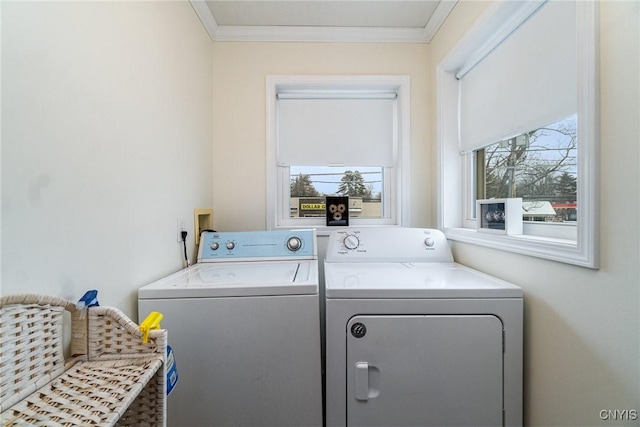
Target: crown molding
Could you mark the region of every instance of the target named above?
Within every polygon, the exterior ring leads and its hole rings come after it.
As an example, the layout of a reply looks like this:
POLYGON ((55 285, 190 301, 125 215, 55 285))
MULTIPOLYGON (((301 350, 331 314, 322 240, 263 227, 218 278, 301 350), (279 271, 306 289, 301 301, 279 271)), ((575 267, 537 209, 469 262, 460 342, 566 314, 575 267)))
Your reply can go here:
POLYGON ((209 35, 212 41, 258 41, 281 42, 341 42, 352 43, 356 42, 369 43, 429 43, 439 28, 459 0, 442 0, 433 15, 424 28, 383 28, 361 27, 313 27, 291 26, 228 26, 218 25, 206 2, 202 0, 189 0, 192 6, 209 35))
POLYGON ((439 4, 431 17, 424 28, 426 35, 426 43, 430 42, 446 19, 455 6, 459 0, 441 0, 439 4))

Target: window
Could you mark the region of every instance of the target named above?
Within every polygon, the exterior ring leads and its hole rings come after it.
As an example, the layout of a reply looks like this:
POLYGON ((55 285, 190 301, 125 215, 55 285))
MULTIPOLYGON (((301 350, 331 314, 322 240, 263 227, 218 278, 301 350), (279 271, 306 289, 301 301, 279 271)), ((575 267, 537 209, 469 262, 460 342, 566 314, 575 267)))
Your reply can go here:
POLYGON ((491 5, 466 36, 438 66, 438 141, 440 154, 439 225, 451 239, 594 268, 598 266, 598 201, 597 146, 598 129, 597 100, 597 2, 551 1, 544 2, 507 2, 491 5), (475 199, 523 197, 523 235, 496 235, 476 232, 475 199))
POLYGON ((474 151, 476 170, 475 198, 479 199, 504 198, 522 198, 522 217, 525 222, 524 235, 543 236, 573 241, 577 241, 577 154, 578 148, 576 115, 498 142, 474 151), (528 222, 542 222, 553 227, 536 227, 528 222))
POLYGON ((290 218, 298 218, 325 217, 325 196, 337 195, 344 196, 349 196, 349 217, 352 221, 357 218, 370 219, 382 219, 389 216, 383 204, 384 182, 384 167, 344 166, 340 167, 310 166, 291 166, 289 170, 290 178, 290 218))
POLYGON ((408 77, 328 77, 269 76, 267 80, 268 103, 267 108, 268 139, 267 172, 267 201, 269 227, 314 227, 322 229, 325 225, 324 197, 332 195, 349 195, 349 216, 351 225, 407 225, 408 201, 403 195, 408 192, 408 184, 403 177, 408 175, 408 77))

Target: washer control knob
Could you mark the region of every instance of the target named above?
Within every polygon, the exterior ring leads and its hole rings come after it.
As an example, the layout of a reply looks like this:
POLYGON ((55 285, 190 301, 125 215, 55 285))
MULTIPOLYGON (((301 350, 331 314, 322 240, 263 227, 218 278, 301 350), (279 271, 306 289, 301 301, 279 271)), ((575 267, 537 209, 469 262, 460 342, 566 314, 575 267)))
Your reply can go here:
POLYGON ((231 250, 235 248, 235 243, 232 241, 228 241, 226 244, 226 248, 229 250, 231 250))
POLYGON ((217 242, 213 242, 210 244, 210 248, 213 250, 217 250, 219 247, 219 243, 217 242))
POLYGON ((428 247, 433 247, 435 243, 435 242, 432 238, 428 237, 424 240, 425 245, 428 247))
POLYGON ((287 247, 289 250, 294 252, 300 249, 302 245, 302 242, 300 238, 296 237, 292 237, 287 240, 287 247))
POLYGON ((358 248, 360 242, 357 236, 350 234, 345 237, 343 241, 344 244, 347 249, 352 250, 358 248))

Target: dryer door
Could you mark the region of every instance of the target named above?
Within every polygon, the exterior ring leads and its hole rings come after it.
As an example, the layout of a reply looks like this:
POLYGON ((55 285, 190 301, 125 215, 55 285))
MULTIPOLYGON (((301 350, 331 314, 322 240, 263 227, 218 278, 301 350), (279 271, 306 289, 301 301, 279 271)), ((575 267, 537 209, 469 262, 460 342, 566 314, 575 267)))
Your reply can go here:
POLYGON ((503 325, 498 317, 490 315, 361 315, 351 318, 347 325, 347 426, 420 426, 503 425, 503 325))

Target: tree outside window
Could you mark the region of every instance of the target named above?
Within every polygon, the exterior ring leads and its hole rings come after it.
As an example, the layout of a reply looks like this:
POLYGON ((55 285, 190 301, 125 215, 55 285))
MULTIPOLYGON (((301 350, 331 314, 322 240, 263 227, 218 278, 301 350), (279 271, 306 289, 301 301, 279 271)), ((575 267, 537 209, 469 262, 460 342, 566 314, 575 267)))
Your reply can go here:
POLYGON ((549 215, 548 210, 546 217, 538 220, 555 221, 575 220, 577 205, 577 126, 576 115, 562 120, 498 142, 475 152, 479 158, 477 180, 477 197, 482 199, 491 198, 505 198, 520 197, 534 209, 533 201, 539 204, 548 203, 555 209, 556 215, 549 215))

